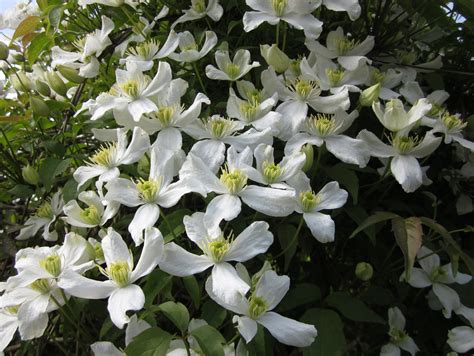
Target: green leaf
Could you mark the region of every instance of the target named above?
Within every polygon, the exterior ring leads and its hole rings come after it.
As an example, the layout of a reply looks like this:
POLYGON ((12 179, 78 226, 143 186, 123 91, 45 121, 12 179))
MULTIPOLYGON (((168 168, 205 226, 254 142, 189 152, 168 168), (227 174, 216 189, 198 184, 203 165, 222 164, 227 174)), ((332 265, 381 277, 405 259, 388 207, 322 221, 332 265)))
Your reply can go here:
POLYGON ((165 356, 169 348, 170 343, 173 336, 158 327, 154 327, 146 330, 134 338, 132 342, 126 347, 125 352, 129 356, 165 356))
POLYGON ((182 234, 185 230, 183 222, 183 218, 187 215, 191 215, 192 212, 188 209, 179 209, 165 216, 162 221, 158 228, 162 232, 165 242, 169 242, 173 240, 174 236, 178 236, 182 234))
POLYGON ((222 324, 225 319, 227 315, 227 311, 211 300, 209 300, 203 304, 202 309, 201 318, 208 322, 208 324, 213 326, 217 328, 222 324))
POLYGON ((288 269, 292 259, 296 251, 298 243, 294 241, 292 246, 288 248, 288 246, 291 242, 296 232, 296 228, 293 226, 288 224, 281 226, 278 230, 278 239, 281 246, 281 251, 285 251, 284 256, 285 261, 284 268, 285 273, 288 269))
POLYGON ((12 41, 20 37, 31 33, 35 31, 38 26, 40 22, 40 17, 38 16, 28 16, 19 24, 14 33, 12 39, 12 41))
POLYGON ((354 237, 360 232, 371 226, 381 222, 399 217, 399 215, 393 213, 387 212, 376 212, 375 214, 370 216, 356 229, 353 232, 349 237, 350 239, 354 237))
POLYGON ((48 18, 51 25, 52 26, 56 29, 59 25, 61 21, 62 16, 64 11, 64 7, 62 6, 54 6, 49 10, 48 14, 48 18))
POLYGON ((199 309, 201 297, 201 293, 199 285, 195 277, 193 276, 187 276, 182 279, 185 287, 193 302, 195 307, 199 309))
POLYGON ((178 302, 169 301, 159 305, 159 308, 166 317, 180 330, 183 335, 187 330, 190 318, 189 313, 187 309, 183 304, 178 302))
POLYGON ((301 320, 303 322, 315 325, 318 332, 318 335, 312 345, 303 349, 303 356, 337 356, 342 354, 345 348, 346 342, 343 330, 343 324, 338 314, 332 310, 315 308, 307 311, 303 316, 301 320))
POLYGON ((63 199, 65 204, 71 200, 76 199, 78 195, 77 188, 78 184, 73 177, 66 182, 66 183, 62 189, 63 199))
POLYGON ((45 49, 50 47, 53 43, 53 40, 45 33, 41 33, 38 35, 33 39, 28 47, 27 52, 27 57, 28 61, 30 64, 34 64, 37 59, 40 55, 45 49))
POLYGON ((44 187, 46 191, 50 191, 53 181, 54 177, 63 173, 68 167, 71 161, 71 159, 64 160, 52 157, 47 157, 41 164, 39 170, 40 177, 44 187))
POLYGON ((145 284, 143 288, 143 291, 145 295, 145 308, 150 307, 154 302, 159 293, 164 289, 166 285, 170 283, 172 279, 172 276, 160 270, 154 270, 151 274, 147 276, 145 284))
MULTIPOLYGON (((344 212, 355 222, 359 225, 361 225, 368 217, 369 216, 364 208, 360 205, 354 205, 352 206, 348 206, 344 208, 344 212)), ((375 244, 376 235, 376 231, 374 227, 375 226, 368 226, 367 228, 363 230, 364 232, 369 238, 372 243, 375 244)))
POLYGON ((190 332, 190 333, 196 340, 204 354, 208 356, 224 356, 224 351, 223 346, 226 341, 225 339, 216 329, 209 325, 204 325, 200 327, 190 332))
POLYGON ((8 192, 16 197, 24 199, 30 197, 33 193, 33 191, 30 186, 21 184, 18 184, 9 190, 8 191, 8 192))
POLYGON ((361 322, 367 322, 385 324, 385 320, 378 315, 374 311, 367 307, 367 305, 360 300, 345 292, 334 292, 327 297, 325 301, 328 305, 337 309, 342 315, 351 320, 361 322))
POLYGON ((324 169, 327 175, 334 180, 338 181, 350 194, 352 198, 354 206, 358 203, 359 184, 359 180, 357 176, 356 172, 350 169, 343 163, 339 163, 332 167, 328 167, 324 169))
POLYGON ((435 221, 429 218, 425 217, 421 217, 420 219, 423 225, 428 227, 442 236, 446 243, 452 246, 454 250, 458 253, 460 257, 466 265, 469 270, 470 274, 474 274, 474 262, 472 258, 461 249, 452 236, 443 226, 439 224, 435 221))
POLYGON ((410 278, 412 269, 415 262, 416 256, 422 244, 423 231, 422 230, 421 220, 416 217, 412 217, 405 219, 400 217, 392 219, 392 231, 393 231, 397 242, 404 256, 405 264, 405 276, 408 281, 410 278))
POLYGON ((277 309, 278 312, 284 312, 289 311, 303 305, 314 302, 318 301, 321 297, 321 293, 320 289, 316 285, 307 283, 302 283, 291 289, 286 295, 282 301, 279 305, 277 309))

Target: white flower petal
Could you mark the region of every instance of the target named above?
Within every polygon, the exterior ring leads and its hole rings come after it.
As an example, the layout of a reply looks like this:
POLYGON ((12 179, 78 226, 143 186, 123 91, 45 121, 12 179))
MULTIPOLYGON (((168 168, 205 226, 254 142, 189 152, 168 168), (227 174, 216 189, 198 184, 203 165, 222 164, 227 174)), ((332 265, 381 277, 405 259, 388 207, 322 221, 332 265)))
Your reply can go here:
POLYGON ((250 287, 248 284, 239 277, 234 267, 232 267, 229 263, 221 262, 214 265, 210 278, 212 279, 213 293, 218 299, 223 301, 226 303, 230 303, 241 295, 245 295, 249 291, 250 287))
POLYGON ((132 284, 125 287, 116 289, 109 297, 107 308, 109 312, 111 320, 118 328, 123 329, 124 324, 128 323, 130 319, 127 315, 126 312, 130 310, 137 311, 143 308, 145 301, 145 296, 141 288, 138 285, 132 284))
POLYGON ((406 155, 396 155, 391 162, 391 171, 395 178, 402 187, 405 192, 409 193, 413 192, 421 186, 422 182, 422 171, 418 161, 415 157, 406 155))
POLYGON ((164 246, 164 242, 163 237, 161 233, 157 228, 152 227, 145 229, 145 236, 144 243, 141 255, 139 260, 135 267, 130 276, 130 282, 133 283, 138 279, 152 272, 161 260, 163 254, 164 246))
POLYGON ((256 186, 248 186, 238 194, 242 198, 243 202, 253 209, 257 211, 270 216, 279 217, 288 216, 294 211, 295 205, 293 197, 294 197, 294 193, 290 191, 256 186))
POLYGON ((253 223, 240 233, 232 243, 224 258, 225 261, 233 261, 244 262, 252 258, 261 253, 265 253, 273 242, 273 236, 269 229, 268 223, 261 221, 253 223))
POLYGON ((213 237, 219 229, 219 225, 222 220, 230 221, 237 217, 241 210, 241 202, 238 196, 228 194, 224 194, 215 197, 208 205, 203 219, 204 224, 209 231, 213 237))
POLYGON ((202 272, 214 264, 206 255, 199 256, 188 252, 181 247, 172 242, 165 245, 162 259, 159 263, 160 269, 172 275, 181 277, 193 275, 202 272))
POLYGON ((258 327, 257 323, 253 320, 245 316, 235 316, 233 320, 235 324, 236 321, 237 323, 237 329, 242 337, 245 339, 246 343, 249 343, 255 336, 257 332, 258 328, 258 327))

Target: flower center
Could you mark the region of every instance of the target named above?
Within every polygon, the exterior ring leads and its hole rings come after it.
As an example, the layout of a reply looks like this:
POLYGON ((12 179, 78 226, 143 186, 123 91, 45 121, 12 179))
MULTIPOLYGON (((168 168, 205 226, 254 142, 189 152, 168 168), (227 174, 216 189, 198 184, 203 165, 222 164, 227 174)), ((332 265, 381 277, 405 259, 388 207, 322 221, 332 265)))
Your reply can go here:
POLYGON ((389 333, 392 343, 397 344, 401 342, 407 335, 405 331, 404 330, 400 330, 395 328, 391 328, 389 332, 389 333))
POLYGON ((142 178, 140 178, 136 185, 140 198, 144 201, 150 203, 154 202, 157 194, 160 189, 161 185, 161 182, 156 180, 145 180, 142 178))
POLYGON ((256 106, 257 106, 262 102, 263 96, 263 92, 262 90, 254 89, 253 90, 249 90, 246 94, 247 98, 248 98, 249 102, 256 106))
POLYGON ((339 69, 326 69, 326 73, 328 78, 331 85, 331 86, 335 86, 339 84, 341 80, 342 80, 345 73, 343 70, 339 69))
POLYGON ((192 6, 192 10, 193 8, 196 12, 201 13, 205 12, 206 8, 206 1, 204 0, 191 0, 192 6))
POLYGON ((109 168, 111 168, 115 165, 113 159, 116 155, 117 149, 117 145, 115 141, 111 143, 107 143, 103 145, 97 150, 94 153, 90 159, 90 163, 93 164, 109 168))
POLYGON ((45 218, 52 219, 54 216, 51 205, 49 202, 44 202, 41 206, 37 208, 36 212, 36 216, 37 216, 41 218, 45 218))
POLYGON ((269 184, 274 183, 281 176, 282 172, 282 170, 279 164, 275 164, 267 161, 264 161, 262 165, 263 173, 264 176, 266 180, 269 184))
POLYGON ((282 16, 284 12, 284 10, 287 4, 287 0, 272 0, 272 7, 275 12, 276 15, 278 16, 282 16))
POLYGON ((319 114, 313 115, 306 119, 306 124, 309 131, 314 135, 323 137, 328 135, 334 132, 337 128, 333 120, 333 116, 326 114, 319 114))
POLYGON ((380 71, 380 70, 376 68, 376 69, 373 70, 372 75, 372 79, 374 83, 381 83, 383 82, 385 78, 385 74, 380 71))
POLYGON ((100 243, 97 243, 94 247, 94 259, 97 260, 104 260, 104 253, 100 243))
POLYGON ((235 124, 233 120, 228 119, 218 116, 214 116, 202 121, 207 131, 213 138, 218 139, 223 138, 232 134, 235 128, 235 124))
POLYGON ((312 191, 308 191, 304 192, 300 192, 299 197, 303 212, 309 212, 315 208, 320 202, 320 197, 312 191))
POLYGON ((260 105, 256 102, 252 101, 253 102, 243 102, 240 106, 240 111, 241 113, 244 117, 247 122, 252 122, 255 117, 258 111, 258 106, 260 105))
POLYGON ((30 284, 30 288, 42 294, 49 292, 51 289, 50 279, 39 279, 30 284))
POLYGON ((140 85, 138 81, 136 80, 130 79, 120 84, 119 85, 120 88, 125 95, 131 98, 136 98, 139 96, 140 92, 140 85))
POLYGON ((395 147, 399 152, 400 153, 406 153, 410 151, 419 144, 420 140, 417 136, 412 137, 402 136, 393 137, 391 142, 393 147, 395 147))
POLYGON ((448 131, 453 131, 458 132, 465 128, 467 126, 467 122, 463 122, 458 116, 450 114, 449 112, 444 113, 441 118, 448 131))
POLYGON ((226 72, 230 78, 230 79, 235 80, 238 76, 240 73, 240 67, 237 65, 233 63, 228 63, 226 66, 226 72))
POLYGON ((353 39, 343 38, 345 39, 340 39, 337 44, 338 54, 340 55, 344 55, 354 48, 360 43, 358 42, 353 39))
POLYGON ((154 39, 153 39, 146 42, 143 42, 132 48, 127 51, 132 55, 137 56, 141 58, 151 60, 156 54, 159 50, 160 46, 160 42, 154 39))
POLYGON ((110 279, 114 281, 119 287, 123 287, 127 285, 128 285, 130 273, 130 268, 129 264, 125 261, 120 261, 113 263, 107 268, 106 272, 110 279))
POLYGON ((447 276, 447 272, 442 268, 441 267, 437 267, 431 272, 430 277, 431 280, 436 283, 436 282, 440 282, 443 278, 447 276))
POLYGON ((222 169, 220 180, 226 187, 229 191, 230 194, 235 194, 239 192, 246 186, 248 177, 240 170, 238 169, 229 170, 227 167, 224 169, 222 169))
POLYGON ((266 301, 262 298, 254 295, 250 298, 249 303, 249 307, 248 312, 249 316, 253 319, 258 319, 261 315, 267 311, 268 307, 266 301))
POLYGON ((81 218, 87 223, 91 225, 99 225, 101 221, 101 216, 96 206, 92 205, 82 210, 80 213, 81 218))
POLYGON ((299 78, 301 79, 297 79, 295 83, 290 87, 290 90, 294 91, 300 98, 304 100, 306 99, 315 92, 318 96, 320 92, 320 91, 318 83, 315 81, 310 81, 306 80, 299 78))
POLYGON ((61 261, 60 256, 56 253, 54 253, 46 257, 39 262, 40 265, 43 269, 54 277, 58 277, 60 275, 61 271, 61 261))
POLYGON ((220 262, 226 254, 230 247, 230 243, 223 237, 221 237, 216 240, 208 243, 208 250, 214 262, 220 262))
POLYGON ((86 40, 86 38, 85 36, 78 39, 72 43, 75 48, 76 46, 76 50, 77 49, 81 52, 83 52, 86 40))

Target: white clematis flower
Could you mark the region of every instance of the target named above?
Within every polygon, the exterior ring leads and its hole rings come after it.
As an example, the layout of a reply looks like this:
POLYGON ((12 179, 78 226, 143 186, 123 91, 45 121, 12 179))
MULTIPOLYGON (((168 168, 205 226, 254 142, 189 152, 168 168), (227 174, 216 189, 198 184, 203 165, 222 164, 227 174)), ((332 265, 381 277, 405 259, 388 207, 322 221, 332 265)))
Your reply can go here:
POLYGON ((341 133, 347 130, 358 116, 358 112, 354 111, 349 114, 339 109, 334 115, 321 114, 313 115, 305 119, 304 133, 298 133, 289 139, 285 147, 285 154, 290 154, 296 152, 300 152, 302 147, 307 143, 320 147, 325 144, 326 149, 337 157, 337 158, 346 163, 355 164, 362 168, 366 166, 370 158, 370 153, 366 144, 362 139, 354 139, 341 133))
POLYGON ((218 0, 191 0, 191 7, 187 10, 183 10, 184 14, 180 17, 173 23, 171 27, 172 29, 178 24, 190 21, 192 21, 204 18, 207 16, 211 18, 215 22, 219 21, 223 14, 223 9, 218 0))
POLYGON ((246 12, 243 17, 244 29, 247 32, 254 30, 264 22, 266 22, 272 25, 277 25, 281 21, 286 22, 295 28, 304 31, 305 37, 313 39, 318 38, 322 30, 323 23, 314 17, 311 13, 321 5, 321 0, 246 0, 247 5, 256 11, 246 12))
POLYGON ((172 59, 181 63, 189 63, 194 62, 206 56, 210 51, 217 43, 217 37, 214 31, 206 31, 205 36, 205 40, 200 50, 198 50, 198 46, 193 35, 189 31, 185 31, 178 34, 179 40, 179 44, 178 44, 180 51, 179 53, 171 53, 168 57, 172 59))
POLYGON ((128 49, 128 56, 120 59, 120 64, 134 63, 144 72, 153 68, 154 60, 168 57, 177 48, 179 41, 179 36, 172 30, 171 30, 168 37, 163 46, 160 46, 160 42, 154 39, 149 40, 145 42, 140 43, 133 47, 128 49))
POLYGON ((352 21, 356 20, 360 16, 361 12, 361 7, 358 2, 358 0, 322 0, 322 4, 330 10, 335 11, 343 11, 348 13, 349 17, 352 21))
POLYGON ((385 144, 376 136, 373 133, 366 130, 362 130, 357 137, 365 141, 372 156, 386 158, 393 157, 390 163, 391 172, 397 181, 401 185, 405 192, 409 193, 413 192, 421 186, 423 182, 423 172, 417 158, 422 158, 427 156, 437 149, 442 139, 436 137, 428 131, 422 141, 417 137, 413 137, 398 135, 392 136, 390 145, 385 144))
POLYGON ((135 63, 129 63, 126 70, 116 69, 116 84, 112 87, 108 93, 101 93, 97 98, 84 104, 84 108, 87 108, 92 115, 91 120, 97 120, 111 109, 123 111, 128 111, 135 121, 139 121, 143 115, 156 111, 158 109, 155 103, 151 99, 170 84, 172 77, 170 65, 165 62, 159 62, 157 73, 153 79, 142 73, 141 68, 135 63))
POLYGON ((138 263, 134 265, 133 256, 126 244, 118 233, 110 228, 102 241, 102 246, 107 266, 108 267, 100 271, 109 279, 105 281, 98 281, 87 278, 77 273, 70 271, 61 279, 59 285, 70 294, 77 297, 88 299, 101 299, 108 298, 108 309, 112 322, 120 329, 131 320, 125 313, 130 310, 139 310, 143 308, 145 300, 144 292, 135 282, 142 277, 147 275, 154 270, 161 258, 163 251, 163 237, 157 228, 148 228, 145 232, 144 246, 138 263))
POLYGON ((379 102, 373 102, 372 108, 376 116, 385 128, 393 132, 398 132, 412 126, 426 114, 430 111, 432 106, 427 99, 421 99, 406 113, 403 103, 398 99, 392 99, 386 103, 385 107, 379 102))
POLYGON ((267 69, 262 74, 262 82, 266 91, 272 93, 278 93, 278 97, 283 103, 279 105, 276 111, 282 115, 281 122, 281 129, 279 139, 287 140, 297 132, 307 116, 309 110, 308 106, 321 113, 335 113, 338 109, 347 110, 350 105, 348 90, 344 89, 335 95, 325 96, 321 96, 321 89, 317 81, 302 75, 288 82, 284 80, 282 76, 278 77, 273 69, 267 69))
MULTIPOLYGON (((368 79, 365 84, 370 87, 379 84, 379 91, 378 95, 380 99, 384 100, 388 100, 396 98, 401 95, 393 90, 393 89, 399 85, 402 77, 402 73, 392 68, 390 68, 383 72, 379 69, 374 67, 369 67, 369 75, 368 79)), ((412 104, 416 104, 418 99, 413 102, 408 101, 412 104)))
POLYGON ((191 191, 190 187, 183 181, 173 182, 175 171, 174 167, 175 159, 173 151, 164 149, 158 146, 154 146, 151 150, 150 172, 147 180, 142 178, 134 181, 122 178, 118 178, 109 182, 106 186, 108 192, 105 196, 105 200, 109 202, 116 202, 131 207, 139 207, 135 213, 134 217, 128 227, 128 230, 137 246, 143 242, 143 231, 149 227, 154 226, 160 215, 160 207, 168 208, 174 206, 180 199, 185 194, 191 191))
POLYGON ((339 187, 339 183, 335 181, 327 183, 318 193, 314 192, 311 187, 309 178, 304 173, 300 173, 287 182, 294 190, 294 198, 296 205, 295 211, 301 215, 312 234, 319 242, 326 243, 334 241, 335 229, 335 224, 330 215, 321 213, 322 210, 335 209, 342 207, 347 202, 348 193, 339 187))
POLYGON ((459 326, 461 327, 456 327, 452 329, 448 332, 448 338, 447 342, 450 347, 456 352, 465 353, 474 348, 474 329, 470 327, 466 326, 459 326))
POLYGON ((449 144, 453 142, 453 141, 458 143, 462 146, 468 149, 472 152, 474 152, 474 142, 468 140, 463 137, 462 130, 467 126, 467 122, 462 121, 459 114, 451 114, 446 111, 434 123, 433 128, 430 132, 436 133, 440 133, 444 134, 444 143, 449 144))
POLYGON ((90 179, 100 176, 96 184, 97 188, 101 190, 102 184, 118 177, 120 173, 118 166, 126 164, 131 164, 137 162, 150 147, 149 137, 146 132, 137 127, 133 129, 132 140, 128 144, 127 133, 127 129, 101 130, 97 130, 94 132, 97 138, 102 138, 109 142, 101 146, 90 158, 87 166, 81 166, 77 168, 73 175, 74 179, 78 182, 78 189, 90 179))
POLYGON ((108 6, 113 7, 119 7, 125 4, 130 6, 135 9, 140 3, 145 3, 148 1, 146 0, 79 0, 78 5, 85 7, 88 5, 95 4, 99 4, 108 6))
POLYGON ((52 53, 52 66, 63 65, 73 68, 79 69, 79 75, 88 78, 92 78, 97 76, 99 71, 99 62, 98 58, 107 47, 112 44, 112 43, 109 37, 114 28, 114 24, 112 20, 105 16, 102 16, 102 27, 94 32, 73 43, 80 52, 68 52, 56 46, 51 49, 52 53))
POLYGON ((433 92, 426 96, 417 81, 409 81, 402 86, 399 91, 408 102, 413 105, 417 103, 421 99, 427 99, 432 106, 431 110, 427 114, 426 112, 426 119, 421 122, 425 124, 431 122, 433 121, 428 119, 427 118, 436 118, 445 111, 444 110, 443 106, 446 101, 449 97, 449 93, 443 90, 437 90, 433 92))
POLYGON ((9 307, 5 308, 1 308, 0 311, 0 352, 1 354, 14 337, 16 331, 19 327, 20 323, 17 314, 18 308, 14 307, 9 307))
POLYGON ((182 277, 197 274, 213 266, 210 279, 212 279, 213 293, 228 302, 239 294, 245 294, 250 288, 238 275, 234 267, 229 263, 230 261, 245 262, 260 254, 265 253, 273 242, 273 234, 268 231, 269 225, 265 222, 254 222, 234 238, 230 236, 226 238, 220 229, 219 224, 221 220, 220 216, 213 216, 214 220, 210 224, 204 213, 198 212, 183 219, 187 235, 202 251, 203 255, 196 255, 189 252, 172 242, 165 245, 163 258, 159 265, 162 270, 170 274, 182 277))
POLYGON ((248 344, 256 335, 258 326, 257 323, 263 326, 280 342, 287 345, 299 347, 305 347, 312 344, 317 334, 316 328, 313 325, 307 324, 290 319, 272 311, 281 301, 289 289, 290 279, 286 276, 278 276, 275 272, 270 270, 263 273, 256 284, 255 288, 249 298, 241 295, 229 301, 223 300, 213 292, 214 288, 212 279, 208 279, 206 283, 206 291, 213 300, 223 307, 239 315, 235 315, 233 320, 237 325, 237 329, 248 344))
POLYGON ((414 341, 405 331, 405 326, 406 322, 405 318, 399 308, 393 307, 388 310, 388 321, 390 329, 388 334, 390 337, 390 342, 382 347, 380 354, 382 356, 391 356, 400 355, 401 352, 400 349, 404 350, 408 352, 413 356, 420 351, 414 341))
POLYGON ((229 56, 229 51, 219 50, 215 52, 215 58, 218 68, 212 65, 206 66, 206 76, 211 79, 216 80, 236 81, 248 73, 252 68, 259 67, 260 63, 255 61, 250 64, 250 53, 248 50, 238 49, 232 61, 229 56))
POLYGON ((50 231, 50 226, 56 221, 56 217, 62 213, 64 204, 60 190, 59 192, 54 193, 50 201, 45 201, 42 205, 38 207, 34 215, 25 222, 25 227, 21 228, 19 235, 15 238, 18 240, 24 240, 34 236, 41 229, 43 229, 42 237, 47 241, 57 241, 58 236, 56 231, 50 231))
POLYGON ((109 202, 105 209, 100 197, 99 197, 95 191, 84 191, 79 194, 78 199, 87 205, 87 208, 83 209, 81 208, 76 200, 71 200, 64 206, 63 210, 66 217, 62 218, 65 222, 73 226, 90 228, 98 226, 102 226, 110 219, 115 216, 119 209, 120 204, 116 202, 109 202))
POLYGON ((326 47, 322 46, 318 41, 313 41, 307 40, 305 44, 310 51, 314 52, 316 56, 320 56, 329 59, 337 59, 338 63, 344 68, 348 70, 355 70, 363 63, 371 64, 371 62, 365 55, 369 53, 373 48, 375 43, 373 36, 369 36, 362 42, 347 38, 344 34, 342 27, 339 27, 334 31, 329 32, 326 41, 326 47))

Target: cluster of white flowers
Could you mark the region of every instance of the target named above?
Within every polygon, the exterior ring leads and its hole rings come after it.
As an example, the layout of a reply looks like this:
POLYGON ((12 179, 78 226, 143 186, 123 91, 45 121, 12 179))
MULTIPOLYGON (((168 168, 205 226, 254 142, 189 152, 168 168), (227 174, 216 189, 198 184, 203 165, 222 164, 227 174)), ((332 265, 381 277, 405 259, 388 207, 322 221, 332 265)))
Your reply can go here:
MULTIPOLYGON (((219 42, 217 34, 207 30, 201 44, 189 31, 179 31, 185 22, 209 18, 216 23, 225 12, 217 0, 191 0, 191 7, 173 23, 163 44, 147 35, 169 11, 165 6, 152 23, 142 18, 142 31, 116 49, 120 65, 115 72, 116 80, 109 90, 84 103, 76 115, 89 115, 92 122, 112 115, 119 129, 94 129, 94 137, 103 143, 73 175, 81 191, 77 199, 63 203, 60 191, 39 207, 18 235, 21 240, 32 237, 42 230, 44 240, 57 241, 59 236, 53 225, 61 219, 67 232, 61 245, 21 249, 17 254, 15 266, 18 273, 1 285, 0 308, 0 351, 6 347, 18 328, 23 341, 42 336, 47 326, 49 313, 60 308, 72 297, 88 299, 106 299, 111 320, 120 329, 127 323, 127 342, 149 326, 135 316, 129 317, 127 311, 140 311, 145 305, 145 295, 138 281, 158 268, 172 275, 182 277, 203 273, 208 277, 204 288, 211 299, 233 313, 237 330, 246 342, 253 339, 260 323, 281 343, 299 347, 311 345, 317 334, 315 326, 289 319, 272 311, 289 289, 289 277, 279 275, 267 265, 251 279, 243 263, 268 251, 274 240, 270 225, 264 221, 253 221, 236 236, 222 225, 241 216, 242 203, 255 212, 256 217, 286 217, 299 214, 314 237, 322 244, 334 241, 336 227, 330 213, 346 204, 349 195, 335 180, 318 187, 307 173, 320 162, 313 162, 314 145, 320 157, 324 150, 342 162, 364 168, 372 157, 381 158, 383 175, 391 174, 408 194, 429 181, 426 170, 419 161, 433 153, 443 141, 447 144, 457 143, 474 152, 474 144, 463 137, 462 130, 466 125, 457 114, 449 113, 442 105, 449 95, 442 90, 426 95, 417 83, 414 69, 388 64, 376 67, 376 58, 370 58, 375 39, 370 36, 359 42, 339 27, 321 41, 323 23, 311 15, 321 4, 330 10, 347 12, 351 19, 357 18, 361 11, 357 1, 319 0, 247 0, 248 10, 243 17, 244 31, 253 31, 264 22, 304 31, 308 52, 288 56, 278 45, 264 44, 261 48, 262 60, 252 61, 249 50, 219 49, 209 55, 219 42), (211 59, 204 72, 208 79, 230 82, 225 112, 201 116, 203 104, 214 110, 211 97, 198 92, 188 107, 182 101, 190 86, 172 70, 173 63, 192 64, 207 57, 211 59), (209 199, 204 209, 183 218, 187 238, 197 246, 199 254, 187 251, 191 243, 166 242, 156 226, 164 210, 175 206, 188 194, 196 194, 209 199), (347 134, 363 107, 371 107, 383 128, 386 135, 380 138, 366 128, 355 134, 347 134), (133 218, 128 226, 129 237, 117 232, 113 220, 124 211, 133 212, 133 218), (145 167, 137 177, 128 177, 123 165, 141 165, 145 167), (130 244, 141 247, 141 256, 135 264, 130 244), (284 155, 275 160, 274 146, 283 147, 284 155), (80 237, 78 227, 85 237, 92 231, 99 231, 96 239, 80 237)), ((449 333, 449 343, 455 351, 464 352, 473 346, 474 311, 461 304, 457 293, 445 284, 468 282, 472 277, 461 273, 453 275, 450 265, 442 266, 437 255, 424 246, 417 255, 422 269, 415 268, 408 283, 416 288, 432 287, 429 305, 450 318, 453 311, 468 320, 471 326, 456 327, 449 333)), ((96 78, 102 65, 101 55, 111 43, 110 35, 116 28, 113 20, 103 15, 101 28, 74 42, 75 51, 52 47, 52 65, 75 69, 84 78, 96 78)), ((400 347, 414 355, 419 349, 404 330, 405 320, 398 307, 389 310, 391 343, 383 347, 382 355, 396 355, 400 347)), ((129 6, 139 8, 141 1, 79 0, 80 5, 129 6)), ((101 342, 91 347, 96 354, 121 353, 113 345, 101 342)), ((172 344, 169 355, 185 346, 172 344)), ((189 329, 206 322, 193 319, 189 329)), ((14 28, 14 17, 2 20, 14 28)), ((225 354, 235 354, 233 346, 225 354)))

